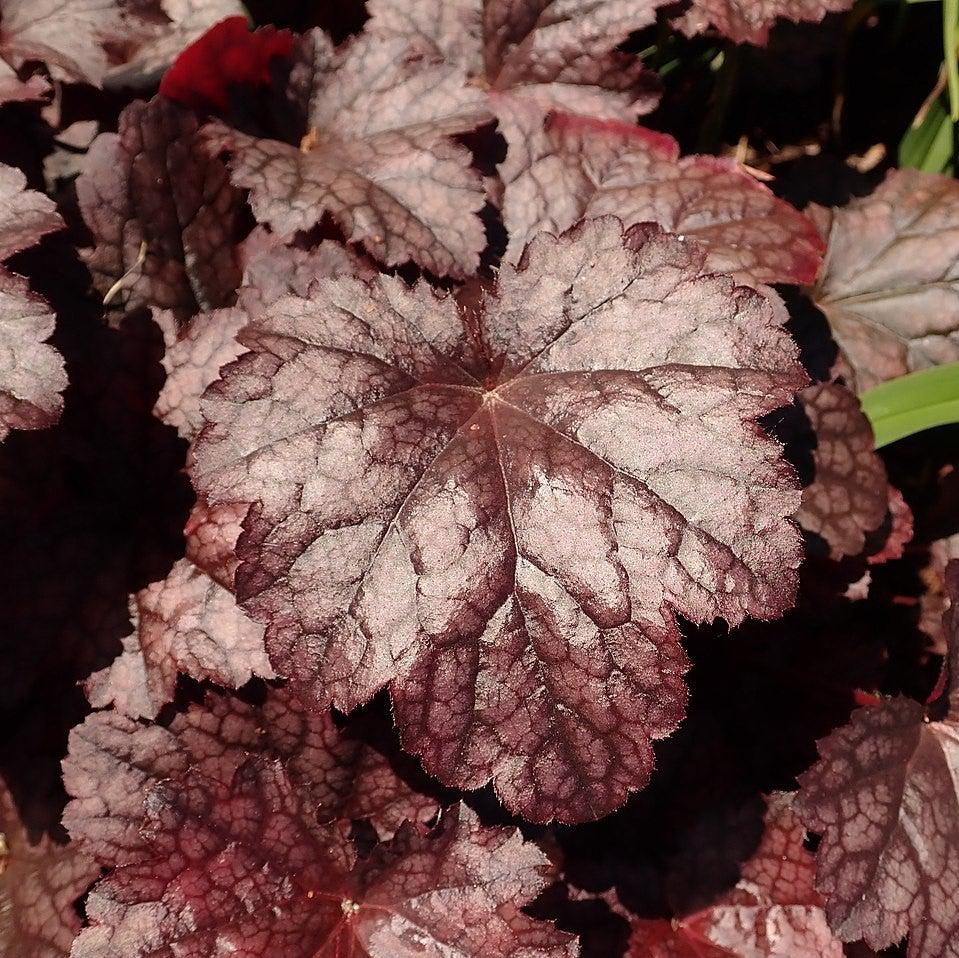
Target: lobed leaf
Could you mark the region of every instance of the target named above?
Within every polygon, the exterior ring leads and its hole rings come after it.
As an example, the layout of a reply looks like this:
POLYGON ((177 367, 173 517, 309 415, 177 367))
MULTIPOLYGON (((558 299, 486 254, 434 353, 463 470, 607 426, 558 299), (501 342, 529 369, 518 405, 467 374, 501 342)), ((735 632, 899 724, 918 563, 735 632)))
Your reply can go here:
POLYGON ((390 837, 405 820, 427 822, 437 813, 438 803, 419 784, 423 777, 390 753, 388 747, 365 741, 362 724, 355 720, 342 730, 328 713, 310 713, 289 691, 270 688, 257 706, 228 694, 208 693, 203 703, 175 713, 167 725, 140 724, 113 710, 95 713, 71 732, 69 753, 64 762, 64 781, 71 798, 62 820, 73 838, 105 865, 113 866, 138 860, 149 844, 140 828, 150 790, 165 780, 181 781, 192 772, 228 788, 241 766, 256 757, 279 761, 313 804, 314 816, 327 823, 340 819, 368 820, 382 837, 390 837))
MULTIPOLYGON (((918 702, 900 696, 856 711, 848 724, 819 743, 820 761, 801 777, 797 808, 807 827, 823 836, 817 855, 818 887, 825 897, 830 926, 844 942, 863 938, 869 946, 880 950, 909 935, 908 958, 945 958, 959 953, 959 918, 955 906, 959 873, 959 797, 956 784, 959 759, 959 695, 956 684, 959 635, 954 612, 949 627, 949 688, 946 715, 935 721, 918 702)), ((953 563, 946 572, 953 609, 959 597, 959 564, 953 563)))
POLYGON ((205 131, 213 151, 227 150, 234 184, 249 189, 254 214, 284 239, 316 225, 326 211, 339 223, 349 242, 361 242, 371 254, 389 266, 411 260, 439 275, 464 276, 476 271, 485 239, 477 212, 484 203, 479 175, 470 167, 470 152, 449 138, 472 129, 489 119, 482 92, 465 84, 464 72, 437 59, 413 54, 403 40, 380 40, 364 34, 337 51, 318 29, 301 38, 298 54, 310 131, 300 146, 251 136, 214 122, 205 131))
POLYGON ((91 893, 87 907, 91 923, 74 945, 73 958, 233 954, 302 958, 323 954, 369 956, 412 954, 440 958, 454 953, 469 958, 558 958, 573 955, 572 940, 518 910, 544 886, 547 858, 513 829, 483 829, 473 813, 462 805, 450 811, 431 833, 409 825, 365 859, 358 859, 343 829, 316 825, 309 799, 295 787, 278 763, 259 761, 243 765, 229 784, 191 772, 177 786, 163 782, 150 792, 143 817, 146 846, 140 860, 117 869, 91 893))
POLYGON ((537 106, 514 100, 497 101, 497 115, 511 149, 499 170, 506 186, 502 213, 510 238, 505 259, 516 263, 527 243, 540 231, 563 231, 581 218, 613 214, 627 225, 655 221, 666 229, 693 238, 707 249, 710 268, 732 273, 753 284, 777 282, 804 283, 814 280, 821 261, 822 243, 812 222, 729 161, 700 155, 679 158, 678 144, 669 136, 613 120, 606 121, 553 111, 545 117, 537 106))
MULTIPOLYGON (((0 441, 13 429, 37 429, 52 425, 58 419, 62 406, 62 391, 67 385, 63 361, 54 348, 45 341, 54 332, 55 318, 45 301, 31 291, 27 281, 0 266, 0 441)), ((26 178, 18 169, 0 164, 0 262, 33 246, 45 235, 64 227, 52 201, 42 194, 26 188, 26 178)))
POLYGON ((180 323, 201 311, 230 304, 242 277, 234 249, 242 198, 230 184, 225 166, 200 148, 195 115, 161 96, 147 102, 135 101, 121 113, 118 133, 102 133, 91 146, 84 171, 76 183, 81 211, 97 245, 84 256, 100 292, 123 303, 127 309, 148 306, 172 310, 180 323))
POLYGON ((589 114, 630 119, 644 102, 646 90, 640 62, 616 50, 632 33, 652 23, 663 0, 599 0, 585 4, 570 0, 458 0, 451 4, 436 0, 420 0, 412 5, 398 0, 369 0, 370 32, 375 36, 396 37, 463 67, 471 78, 485 89, 500 93, 510 92, 543 104, 589 114))
POLYGON ((698 621, 779 616, 792 602, 800 542, 787 518, 799 505, 790 469, 755 420, 785 402, 804 381, 794 347, 780 326, 784 312, 761 295, 707 270, 700 250, 648 227, 623 233, 618 220, 594 220, 561 237, 539 236, 517 268, 505 267, 477 317, 480 352, 452 298, 387 277, 320 282, 308 297, 283 298, 240 335, 247 350, 207 392, 203 412, 209 422, 194 445, 193 480, 207 505, 250 506, 237 547, 236 591, 243 607, 265 626, 272 666, 319 706, 350 710, 389 684, 403 742, 445 783, 473 789, 492 779, 506 806, 532 820, 580 821, 607 813, 647 781, 652 765, 651 740, 670 734, 683 716, 685 662, 675 615, 698 621))
POLYGON ((804 489, 802 505, 795 516, 803 528, 822 537, 829 547, 831 558, 838 560, 845 556, 855 556, 863 553, 867 535, 879 529, 888 514, 891 494, 883 461, 875 451, 872 430, 855 396, 839 384, 825 383, 809 387, 800 394, 800 401, 810 421, 816 440, 814 451, 815 479, 804 489))
POLYGON ((854 386, 861 392, 881 382, 916 370, 959 360, 959 184, 950 178, 911 170, 892 171, 874 192, 831 212, 819 211, 828 245, 824 266, 811 294, 826 317, 854 377, 854 386))

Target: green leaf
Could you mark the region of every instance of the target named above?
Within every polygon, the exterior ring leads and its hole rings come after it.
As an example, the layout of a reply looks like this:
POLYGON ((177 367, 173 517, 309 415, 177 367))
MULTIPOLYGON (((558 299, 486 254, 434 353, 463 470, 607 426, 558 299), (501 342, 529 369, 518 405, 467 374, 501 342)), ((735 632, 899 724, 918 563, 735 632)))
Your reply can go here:
POLYGON ((876 449, 924 430, 947 424, 959 423, 959 363, 952 363, 909 374, 883 383, 864 392, 860 397, 863 411, 870 421, 874 431, 876 449))
POLYGON ((953 125, 949 114, 947 98, 943 93, 930 106, 921 122, 907 131, 900 142, 898 152, 898 163, 900 167, 909 167, 932 173, 944 173, 952 175, 954 170, 953 155, 953 125))

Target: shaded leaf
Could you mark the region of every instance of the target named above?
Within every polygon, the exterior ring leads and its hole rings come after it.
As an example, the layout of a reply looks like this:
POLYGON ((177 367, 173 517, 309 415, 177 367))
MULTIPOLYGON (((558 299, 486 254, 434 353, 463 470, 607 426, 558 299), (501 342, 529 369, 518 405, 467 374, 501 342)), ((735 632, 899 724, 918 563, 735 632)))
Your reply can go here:
POLYGON ((734 273, 752 283, 813 281, 821 261, 822 243, 812 222, 730 161, 706 156, 679 157, 679 146, 671 137, 617 121, 602 121, 553 111, 544 118, 538 107, 522 102, 502 101, 496 110, 511 149, 500 171, 505 183, 504 218, 510 237, 505 259, 515 262, 534 235, 541 230, 562 231, 583 217, 613 214, 629 225, 650 220, 702 243, 709 253, 709 265, 716 270, 734 273))
POLYGON ((358 860, 343 830, 316 825, 308 799, 291 784, 280 765, 260 761, 242 767, 230 785, 193 773, 176 787, 164 783, 151 790, 143 819, 148 846, 141 861, 118 869, 91 893, 87 909, 92 924, 76 941, 73 958, 132 958, 159 953, 209 955, 219 952, 304 958, 322 954, 447 956, 558 958, 574 954, 571 939, 522 914, 518 908, 545 885, 546 857, 511 829, 483 829, 472 811, 461 806, 450 811, 432 833, 409 826, 365 860, 358 860))
POLYGON ((228 694, 208 693, 202 705, 194 705, 174 715, 168 726, 140 724, 112 710, 95 713, 70 733, 70 751, 64 763, 64 781, 72 799, 64 814, 64 823, 73 838, 108 866, 132 862, 144 854, 150 839, 141 830, 148 794, 163 780, 182 781, 190 769, 228 788, 237 770, 253 756, 282 761, 291 777, 310 799, 322 822, 346 818, 370 821, 382 836, 391 836, 404 820, 427 822, 438 810, 438 802, 418 788, 422 778, 382 747, 369 744, 360 736, 362 725, 354 720, 340 730, 329 713, 307 713, 297 698, 284 690, 269 689, 262 703, 254 706, 228 694), (405 779, 393 768, 402 768, 405 779))
POLYGON ((770 798, 763 837, 756 852, 743 864, 740 878, 735 888, 701 911, 669 921, 634 918, 628 958, 843 958, 843 944, 832 935, 826 921, 822 899, 814 887, 815 869, 812 855, 804 848, 805 830, 791 807, 789 795, 780 794, 770 798))
POLYGON ((820 213, 828 243, 825 262, 812 294, 829 321, 834 336, 855 376, 854 384, 860 392, 883 381, 938 364, 959 361, 959 185, 956 180, 915 170, 890 171, 883 183, 869 196, 853 199, 847 206, 820 213))
POLYGON ((816 440, 814 452, 815 475, 812 483, 804 489, 802 505, 795 517, 804 528, 822 537, 828 545, 832 559, 858 555, 864 551, 867 534, 879 529, 887 515, 890 497, 890 490, 883 461, 875 450, 872 430, 855 396, 839 384, 825 383, 809 387, 800 394, 800 401, 810 421, 816 440))
MULTIPOLYGON (((842 940, 864 939, 871 948, 882 949, 909 935, 909 958, 939 958, 959 954, 959 916, 955 904, 959 882, 959 797, 956 784, 959 759, 959 690, 956 683, 959 637, 955 615, 950 628, 950 686, 945 717, 935 720, 921 704, 902 696, 857 710, 848 724, 819 743, 821 760, 800 778, 801 788, 797 808, 807 827, 823 836, 817 853, 818 887, 826 899, 830 925, 842 940)), ((953 605, 959 600, 959 564, 953 563, 946 572, 953 605)))
POLYGON ((251 504, 238 545, 237 594, 246 610, 265 625, 273 667, 322 707, 354 708, 389 683, 403 742, 443 782, 472 789, 491 779, 508 807, 532 820, 582 820, 605 814, 649 779, 653 739, 671 733, 683 715, 685 665, 674 614, 696 621, 778 616, 792 603, 799 536, 786 518, 800 504, 778 443, 763 435, 755 419, 783 404, 804 381, 795 348, 780 326, 785 311, 754 291, 707 271, 701 251, 647 226, 623 235, 619 221, 604 217, 558 238, 543 234, 531 244, 520 268, 503 268, 476 321, 484 351, 479 356, 453 298, 388 277, 320 282, 308 298, 283 298, 240 335, 248 351, 208 390, 202 411, 210 422, 194 445, 193 480, 206 504, 251 504))
POLYGON ((75 903, 100 875, 100 870, 92 858, 78 850, 75 843, 63 845, 46 835, 32 839, 4 783, 0 779, 0 951, 10 958, 65 958, 81 924, 75 903))
POLYGON ((228 150, 234 184, 251 190, 250 202, 258 221, 268 223, 283 239, 317 224, 326 211, 340 224, 348 241, 360 242, 387 266, 411 260, 439 275, 465 276, 475 271, 486 239, 477 212, 484 204, 480 176, 470 168, 470 152, 449 137, 472 129, 489 119, 482 92, 466 85, 462 69, 410 52, 404 40, 380 40, 364 35, 335 51, 324 33, 316 30, 300 39, 299 72, 305 75, 308 122, 311 131, 300 146, 251 136, 215 123, 206 128, 212 150, 228 150))
POLYGON ((121 113, 118 133, 101 133, 89 150, 85 169, 76 184, 82 214, 97 244, 85 257, 99 291, 129 309, 147 305, 172 310, 181 323, 197 312, 230 304, 241 279, 235 246, 241 200, 220 160, 206 155, 197 136, 197 122, 193 114, 165 98, 157 97, 147 103, 135 101, 121 113))

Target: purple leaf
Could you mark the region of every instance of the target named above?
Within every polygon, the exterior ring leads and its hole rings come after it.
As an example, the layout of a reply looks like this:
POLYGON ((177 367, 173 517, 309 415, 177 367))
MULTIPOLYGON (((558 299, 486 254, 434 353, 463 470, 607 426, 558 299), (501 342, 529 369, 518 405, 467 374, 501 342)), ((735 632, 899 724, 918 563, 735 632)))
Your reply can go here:
POLYGON ((517 268, 505 267, 475 318, 479 347, 451 298, 383 276, 372 283, 344 279, 317 283, 309 298, 283 298, 240 335, 248 351, 206 393, 206 426, 193 450, 193 480, 207 504, 251 504, 238 545, 237 594, 246 610, 265 625, 273 667, 321 707, 354 708, 389 683, 403 742, 445 783, 473 789, 492 779, 508 807, 530 819, 576 821, 606 814, 649 779, 653 740, 669 734, 682 718, 685 697, 676 613, 696 622, 778 616, 792 603, 800 537, 786 518, 800 505, 791 470, 755 420, 788 400, 805 379, 772 301, 706 269, 701 250, 649 227, 623 234, 618 220, 604 217, 557 238, 541 234, 517 268))
POLYGON ((497 114, 511 150, 499 170, 505 183, 504 218, 510 238, 505 259, 516 263, 526 245, 540 230, 563 231, 581 218, 610 214, 618 216, 627 226, 651 220, 670 230, 693 238, 708 250, 710 268, 734 274, 753 284, 775 282, 806 283, 814 280, 821 261, 822 243, 812 222, 729 161, 706 156, 679 157, 678 145, 671 137, 629 124, 553 112, 544 117, 538 106, 514 99, 497 100, 497 114))

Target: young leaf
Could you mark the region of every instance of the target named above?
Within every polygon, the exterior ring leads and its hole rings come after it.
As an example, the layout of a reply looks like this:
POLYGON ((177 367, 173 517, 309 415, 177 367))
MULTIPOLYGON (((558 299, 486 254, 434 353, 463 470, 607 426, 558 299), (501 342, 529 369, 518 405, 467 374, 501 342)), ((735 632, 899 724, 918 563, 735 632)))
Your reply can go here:
POLYGON ((797 22, 819 22, 827 13, 848 10, 852 5, 852 0, 693 0, 692 9, 679 20, 677 25, 689 36, 704 32, 711 26, 730 39, 738 43, 747 42, 764 46, 768 40, 769 31, 777 19, 782 18, 797 22))
POLYGON ((822 898, 814 886, 815 868, 812 856, 804 847, 805 830, 792 808, 789 794, 778 794, 769 800, 763 837, 753 856, 743 864, 738 885, 704 910, 669 921, 634 918, 628 958, 801 958, 843 958, 843 944, 832 935, 826 921, 822 898))
POLYGON ((500 170, 505 186, 503 212, 510 239, 505 259, 516 263, 526 244, 541 230, 562 231, 582 217, 615 214, 628 225, 650 220, 699 242, 709 251, 709 265, 718 271, 731 272, 754 284, 774 282, 805 283, 814 280, 820 265, 823 244, 812 222, 729 161, 705 156, 679 157, 679 146, 671 137, 617 121, 604 121, 553 111, 545 117, 535 104, 507 100, 497 104, 497 115, 511 148, 500 170))
POLYGON ((890 495, 885 466, 876 452, 872 430, 855 396, 839 384, 825 383, 809 387, 800 394, 800 401, 809 418, 816 440, 814 452, 815 476, 813 482, 804 489, 802 505, 795 517, 804 528, 822 537, 828 545, 832 559, 859 555, 864 549, 867 534, 879 529, 887 515, 890 495))
MULTIPOLYGON (((55 422, 62 408, 61 392, 66 387, 66 377, 62 359, 52 346, 44 342, 53 332, 55 319, 45 301, 30 291, 27 281, 0 266, 0 441, 13 429, 41 429, 55 422)), ((64 227, 52 201, 42 194, 26 188, 26 178, 18 169, 0 164, 0 262, 34 245, 45 235, 64 227)))
POLYGON ((933 720, 920 703, 901 697, 857 710, 848 724, 819 743, 821 761, 802 776, 797 808, 807 827, 823 836, 817 855, 818 873, 817 886, 826 898, 829 924, 844 942, 863 938, 871 948, 883 949, 910 934, 908 958, 938 958, 959 953, 959 917, 955 905, 959 876, 959 796, 956 783, 959 764, 959 630, 959 618, 954 611, 959 600, 959 564, 953 562, 947 571, 948 588, 953 604, 950 632, 948 712, 942 720, 933 720))
POLYGON ((291 783, 279 764, 259 761, 241 767, 229 785, 194 772, 176 784, 164 782, 150 790, 142 818, 147 845, 138 862, 119 868, 94 889, 86 906, 92 926, 80 934, 72 958, 138 958, 156 954, 212 955, 217 952, 280 958, 349 954, 362 958, 406 954, 437 958, 456 953, 468 958, 572 958, 573 940, 518 910, 546 884, 547 858, 513 829, 483 829, 472 811, 461 805, 447 813, 433 832, 409 825, 365 859, 358 859, 343 829, 317 826, 309 799, 291 783))
POLYGON ((100 870, 92 858, 78 850, 76 843, 60 844, 46 834, 34 839, 23 821, 4 782, 0 779, 0 953, 11 958, 66 958, 81 924, 75 904, 100 875, 100 870))
POLYGON ((959 360, 959 184, 956 180, 913 170, 891 171, 883 183, 869 196, 852 200, 847 206, 833 210, 825 232, 828 242, 824 266, 811 295, 828 320, 834 336, 855 375, 855 385, 860 392, 886 380, 931 366, 959 360))
POLYGON ((489 118, 481 91, 466 85, 464 71, 435 59, 413 54, 404 40, 380 40, 364 35, 335 51, 325 34, 317 29, 300 40, 297 71, 306 77, 309 133, 300 146, 248 135, 214 122, 206 130, 211 149, 228 151, 234 184, 251 190, 250 200, 256 217, 284 239, 316 225, 326 211, 336 219, 349 241, 362 242, 372 255, 389 265, 411 260, 439 275, 465 276, 475 271, 486 239, 477 212, 483 205, 481 179, 471 168, 469 152, 449 138, 484 123, 489 118))
POLYGON ((600 0, 583 5, 559 0, 459 0, 452 4, 437 0, 421 0, 413 6, 403 0, 369 0, 370 32, 377 36, 398 37, 464 68, 475 83, 484 89, 521 96, 544 104, 591 115, 633 118, 646 92, 638 59, 616 51, 631 33, 651 24, 664 0, 600 0))
POLYGON ((231 93, 242 86, 263 86, 270 82, 272 65, 275 60, 289 58, 293 48, 293 37, 291 32, 267 26, 251 32, 245 16, 230 16, 210 28, 185 49, 162 79, 159 93, 203 113, 226 111, 231 93))
POLYGON ((421 755, 427 770, 449 784, 472 789, 492 779, 508 807, 532 820, 581 821, 607 813, 648 780, 652 763, 651 740, 671 733, 683 715, 685 663, 674 615, 697 621, 779 616, 793 601, 799 537, 787 518, 800 504, 790 469, 755 420, 788 400, 806 380, 772 301, 706 268, 701 250, 648 226, 623 233, 619 221, 603 217, 558 238, 543 234, 531 244, 519 268, 505 267, 477 317, 481 355, 451 297, 391 279, 321 281, 307 298, 283 298, 240 335, 247 352, 206 392, 204 429, 195 445, 191 475, 207 503, 252 504, 238 546, 237 594, 246 610, 265 625, 272 665, 319 705, 352 709, 389 683, 404 746, 421 755))
POLYGON ((404 820, 426 822, 437 813, 438 803, 419 786, 421 782, 408 759, 405 765, 382 747, 370 745, 360 735, 362 728, 355 720, 340 730, 329 713, 307 713, 297 698, 285 690, 269 689, 263 702, 255 707, 227 694, 209 693, 202 705, 194 705, 174 715, 168 726, 139 724, 113 711, 97 712, 71 732, 69 753, 64 762, 64 781, 71 798, 62 820, 74 839, 107 866, 129 863, 142 856, 150 841, 140 830, 147 796, 162 780, 182 781, 190 769, 228 788, 237 770, 253 756, 282 761, 299 788, 310 797, 314 812, 323 822, 346 818, 369 821, 381 836, 391 836, 404 820))
POLYGON ((197 312, 230 304, 241 279, 235 246, 241 200, 220 160, 207 155, 197 138, 197 122, 193 114, 165 98, 157 97, 147 103, 135 101, 120 116, 118 133, 103 133, 94 141, 76 188, 81 210, 97 246, 85 256, 100 292, 132 309, 143 305, 171 309, 181 323, 197 312))

